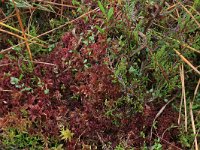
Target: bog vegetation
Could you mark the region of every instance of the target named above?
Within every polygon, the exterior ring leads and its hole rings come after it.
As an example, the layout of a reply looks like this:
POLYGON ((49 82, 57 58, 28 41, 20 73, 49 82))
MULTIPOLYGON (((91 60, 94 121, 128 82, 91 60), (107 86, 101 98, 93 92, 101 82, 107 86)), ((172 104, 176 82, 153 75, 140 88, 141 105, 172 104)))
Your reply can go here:
POLYGON ((91 150, 99 149, 112 150, 131 150, 140 149, 144 150, 185 149, 198 149, 200 140, 199 132, 200 128, 200 94, 199 90, 200 80, 200 0, 193 0, 111 0, 103 0, 99 1, 93 0, 31 0, 1 0, 0 5, 0 148, 7 150, 21 149, 40 150, 46 149, 53 150, 91 150))

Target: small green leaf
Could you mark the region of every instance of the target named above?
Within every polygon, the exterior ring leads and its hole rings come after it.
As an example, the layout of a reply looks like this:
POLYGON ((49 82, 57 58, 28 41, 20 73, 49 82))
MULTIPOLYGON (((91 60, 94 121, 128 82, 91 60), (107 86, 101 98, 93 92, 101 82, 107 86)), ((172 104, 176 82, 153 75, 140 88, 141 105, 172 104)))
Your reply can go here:
POLYGON ((86 45, 88 45, 90 43, 86 40, 85 40, 82 42, 86 45))
POLYGON ((17 85, 19 83, 19 79, 14 77, 11 77, 10 79, 10 83, 13 85, 17 85))
POLYGON ((19 80, 23 80, 22 79, 24 75, 22 74, 20 74, 19 79, 19 80))
POLYGON ((135 42, 138 43, 139 42, 139 38, 138 31, 133 31, 133 34, 135 42))
POLYGON ((14 50, 19 52, 20 51, 22 50, 21 47, 13 47, 14 50))
POLYGON ((54 147, 53 146, 53 150, 65 150, 63 148, 63 144, 59 144, 58 146, 54 147))
POLYGON ((89 40, 92 42, 96 41, 95 40, 94 35, 93 35, 89 37, 89 40))
POLYGON ((129 69, 129 73, 134 73, 136 71, 135 67, 134 69, 132 65, 129 69))
POLYGON ((49 89, 47 89, 45 90, 44 91, 45 94, 49 94, 49 89))
POLYGON ((110 20, 114 13, 114 11, 113 7, 111 7, 108 12, 107 16, 108 22, 110 20))
POLYGON ((106 12, 101 2, 99 1, 98 0, 98 5, 103 14, 106 15, 106 12))
POLYGON ((195 9, 196 9, 200 8, 200 0, 194 0, 194 4, 193 5, 195 9))
POLYGON ((199 110, 200 109, 200 105, 195 105, 191 108, 194 110, 199 110))
POLYGON ((104 33, 105 31, 105 30, 96 25, 95 27, 97 28, 100 33, 104 33))
POLYGON ((81 5, 79 4, 81 3, 76 0, 72 0, 72 4, 75 5, 81 5))
POLYGON ((0 60, 3 59, 4 56, 1 54, 0 55, 0 60))
POLYGON ((28 91, 30 91, 30 93, 33 89, 29 87, 26 87, 22 89, 21 92, 28 91))
POLYGON ((48 46, 48 51, 50 52, 54 49, 56 45, 54 44, 52 44, 48 46))
POLYGON ((87 63, 87 59, 86 58, 83 62, 84 64, 87 63))

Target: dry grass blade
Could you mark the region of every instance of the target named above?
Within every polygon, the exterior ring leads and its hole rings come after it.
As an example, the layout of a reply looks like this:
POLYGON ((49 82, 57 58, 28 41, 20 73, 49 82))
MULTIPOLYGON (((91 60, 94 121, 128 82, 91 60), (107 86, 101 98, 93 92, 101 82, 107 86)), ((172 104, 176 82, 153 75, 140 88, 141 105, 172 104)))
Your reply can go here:
MULTIPOLYGON (((196 131, 195 123, 193 114, 192 105, 193 107, 193 102, 190 102, 190 110, 191 122, 194 135, 196 135, 196 131)), ((198 150, 198 144, 197 137, 195 136, 194 140, 195 146, 195 150, 198 150)))
POLYGON ((180 52, 175 49, 173 49, 183 61, 189 65, 196 73, 200 75, 200 71, 189 62, 180 52))
POLYGON ((182 85, 182 95, 184 104, 184 108, 185 120, 185 129, 186 133, 188 129, 188 125, 187 118, 188 120, 187 113, 187 104, 186 100, 185 85, 185 79, 184 72, 184 68, 183 64, 182 64, 180 72, 180 76, 182 85))
POLYGON ((194 93, 194 100, 196 96, 200 85, 200 78, 199 80, 194 93))
MULTIPOLYGON (((67 25, 73 23, 78 20, 90 14, 91 13, 95 12, 99 10, 99 8, 96 8, 92 10, 87 12, 76 18, 75 19, 65 23, 65 24, 59 26, 55 28, 44 33, 39 35, 36 37, 29 39, 32 40, 36 38, 38 38, 45 35, 50 33, 61 28, 62 28, 67 25)), ((19 46, 25 43, 26 42, 22 42, 18 44, 9 48, 5 49, 0 51, 0 54, 5 53, 13 49, 13 47, 18 46, 19 46)))
POLYGON ((192 47, 185 43, 183 43, 177 40, 170 38, 171 39, 176 42, 180 44, 180 45, 189 49, 195 52, 200 54, 200 51, 192 47))
MULTIPOLYGON (((59 26, 53 29, 41 34, 36 37, 37 38, 45 35, 55 31, 56 30, 57 30, 64 27, 65 26, 69 24, 73 23, 78 20, 88 15, 93 12, 97 11, 99 8, 96 8, 88 12, 83 14, 83 15, 80 16, 75 19, 65 23, 65 24, 59 26)), ((33 37, 31 40, 34 39, 33 37)))
POLYGON ((11 65, 12 65, 12 63, 9 63, 5 64, 0 64, 0 67, 11 65))
POLYGON ((200 17, 200 13, 195 9, 191 6, 187 5, 186 6, 188 7, 198 14, 200 17))
POLYGON ((23 25, 21 19, 19 9, 17 8, 15 3, 14 0, 11 1, 13 2, 15 9, 16 13, 20 26, 20 27, 22 31, 22 35, 23 33, 25 43, 29 54, 30 60, 33 61, 32 55, 29 44, 27 39, 23 25))
POLYGON ((4 33, 6 33, 10 35, 14 36, 20 39, 24 40, 24 37, 18 35, 14 33, 10 32, 6 30, 4 30, 0 28, 0 31, 4 33))
MULTIPOLYGON (((15 13, 14 15, 15 11, 13 11, 13 12, 8 15, 10 16, 7 16, 7 17, 0 20, 0 22, 5 22, 12 18, 13 17, 17 16, 16 15, 15 13)), ((23 14, 29 13, 31 11, 24 11, 23 14)))
POLYGON ((0 91, 3 92, 14 92, 12 90, 8 90, 2 89, 0 86, 0 91))
POLYGON ((193 113, 193 109, 192 109, 194 100, 195 100, 197 93, 199 89, 200 82, 200 78, 195 89, 194 94, 193 101, 191 102, 190 103, 190 111, 191 121, 193 132, 195 136, 194 138, 195 150, 198 150, 198 144, 197 135, 196 137, 197 133, 196 130, 194 117, 193 113))
POLYGON ((63 15, 63 6, 64 2, 65 1, 61 0, 61 5, 62 3, 61 8, 61 19, 63 15))
POLYGON ((53 5, 62 6, 70 8, 78 8, 78 7, 71 5, 62 4, 49 1, 43 0, 36 0, 36 1, 49 4, 53 5))
MULTIPOLYGON (((1 32, 6 33, 10 35, 14 36, 22 40, 25 40, 24 37, 18 35, 12 32, 10 32, 6 30, 0 29, 1 32)), ((42 47, 46 48, 48 47, 42 44, 38 43, 35 41, 27 40, 31 43, 33 43, 41 46, 42 47)), ((2 52, 1 50, 0 54, 2 52)))
MULTIPOLYGON (((32 60, 32 63, 39 64, 47 65, 57 67, 57 65, 50 63, 38 61, 34 60, 33 62, 32 60)), ((27 60, 23 60, 27 62, 29 61, 27 60)))
MULTIPOLYGON (((157 33, 157 36, 161 39, 166 38, 175 42, 181 45, 181 46, 186 48, 199 54, 200 54, 200 51, 194 48, 183 42, 178 40, 171 37, 166 37, 166 36, 161 34, 161 33, 154 31, 153 31, 156 35, 157 33)), ((164 42, 169 45, 171 45, 167 42, 164 42)))
POLYGON ((200 24, 191 13, 180 1, 179 3, 181 6, 190 16, 195 22, 198 26, 200 29, 200 24))
MULTIPOLYGON (((171 6, 166 2, 165 1, 165 5, 169 8, 166 9, 166 13, 169 14, 167 13, 173 9, 176 9, 177 5, 178 4, 175 4, 171 6)), ((179 20, 175 17, 173 17, 175 16, 170 13, 169 16, 173 19, 177 21, 179 20)))
POLYGON ((0 14, 2 14, 6 19, 6 16, 2 9, 0 7, 0 14))
MULTIPOLYGON (((193 71, 193 69, 191 69, 186 72, 187 73, 193 71)), ((200 67, 200 65, 195 68, 198 69, 200 68, 200 67)))
MULTIPOLYGON (((178 121, 178 125, 180 125, 181 119, 181 113, 183 102, 183 92, 182 92, 180 105, 179 108, 179 114, 178 121)), ((179 68, 180 72, 180 77, 182 82, 182 67, 180 66, 179 68)))
POLYGON ((173 9, 177 6, 177 4, 173 4, 171 7, 166 1, 165 4, 166 5, 169 7, 165 10, 169 11, 173 9))
MULTIPOLYGON (((22 31, 18 30, 18 29, 8 25, 2 22, 0 22, 0 25, 5 27, 9 29, 17 32, 22 33, 22 31)), ((35 37, 29 34, 25 33, 26 35, 32 38, 33 38, 35 37)), ((37 38, 35 39, 39 41, 41 41, 39 42, 45 43, 45 42, 37 38)))

